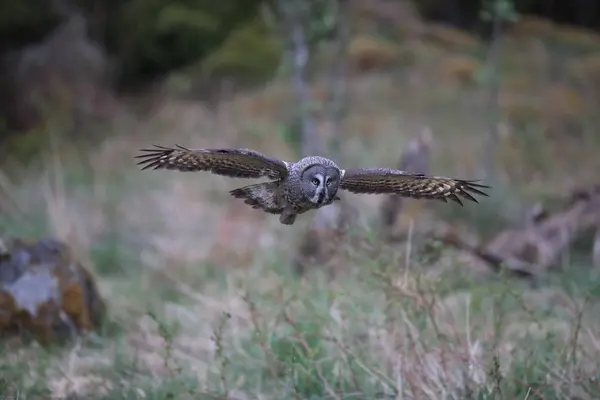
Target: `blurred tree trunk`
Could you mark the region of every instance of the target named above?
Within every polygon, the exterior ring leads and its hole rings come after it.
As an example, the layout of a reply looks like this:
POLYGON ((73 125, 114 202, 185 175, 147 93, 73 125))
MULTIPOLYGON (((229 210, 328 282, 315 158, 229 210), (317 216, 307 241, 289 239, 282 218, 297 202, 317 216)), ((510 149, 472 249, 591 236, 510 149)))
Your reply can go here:
POLYGON ((350 15, 350 5, 348 0, 338 0, 338 5, 335 42, 337 47, 336 56, 332 69, 332 74, 330 78, 331 85, 330 112, 330 117, 333 123, 332 141, 330 147, 330 151, 333 157, 340 163, 344 162, 341 146, 343 138, 345 118, 348 112, 348 105, 349 97, 347 93, 348 65, 347 55, 351 36, 350 15))
POLYGON ((291 62, 291 83, 300 113, 299 119, 301 139, 300 143, 302 156, 322 154, 324 150, 324 146, 318 134, 315 120, 312 114, 312 101, 307 76, 307 67, 310 56, 306 27, 309 15, 307 4, 301 1, 278 0, 278 7, 282 18, 283 34, 289 35, 285 39, 287 43, 286 49, 288 58, 291 62))
MULTIPOLYGON (((501 18, 494 5, 492 8, 492 35, 486 61, 488 91, 488 98, 486 107, 488 124, 488 137, 486 141, 485 156, 485 174, 487 178, 492 178, 495 173, 495 167, 496 149, 498 137, 499 92, 499 74, 497 68, 501 42, 501 18)), ((496 2, 496 0, 491 1, 496 2)))
POLYGON ((596 270, 600 269, 600 225, 595 232, 592 254, 593 265, 596 270))
MULTIPOLYGON (((306 3, 300 1, 278 0, 278 6, 288 44, 289 58, 291 62, 291 81, 300 112, 300 138, 301 156, 318 155, 327 156, 325 146, 317 131, 316 122, 313 115, 312 104, 307 76, 307 67, 310 55, 308 24, 310 14, 306 3)), ((347 203, 341 201, 315 211, 313 219, 306 231, 302 234, 294 260, 295 269, 301 274, 314 265, 323 265, 328 263, 339 254, 339 248, 345 236, 345 224, 348 211, 347 203)), ((348 8, 345 2, 340 2, 338 7, 336 44, 338 48, 337 58, 333 66, 330 112, 334 127, 330 158, 339 159, 341 152, 341 142, 343 134, 343 121, 346 114, 346 61, 345 56, 349 39, 349 28, 346 16, 348 8)))

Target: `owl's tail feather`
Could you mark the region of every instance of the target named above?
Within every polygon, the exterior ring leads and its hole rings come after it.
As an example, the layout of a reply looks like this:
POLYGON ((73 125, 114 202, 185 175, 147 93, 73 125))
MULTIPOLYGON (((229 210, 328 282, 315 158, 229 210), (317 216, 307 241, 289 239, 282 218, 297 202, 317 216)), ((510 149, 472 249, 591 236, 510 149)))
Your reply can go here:
POLYGON ((231 195, 237 198, 244 199, 244 203, 249 205, 255 209, 261 209, 266 212, 274 214, 280 214, 284 210, 279 198, 278 191, 279 187, 277 182, 265 182, 267 183, 262 183, 250 185, 235 189, 229 192, 231 195))

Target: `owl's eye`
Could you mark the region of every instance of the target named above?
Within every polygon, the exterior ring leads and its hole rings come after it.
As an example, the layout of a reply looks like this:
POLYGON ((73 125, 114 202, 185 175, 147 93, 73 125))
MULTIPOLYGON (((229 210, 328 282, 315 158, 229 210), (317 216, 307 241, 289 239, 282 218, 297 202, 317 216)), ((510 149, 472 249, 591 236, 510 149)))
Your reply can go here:
POLYGON ((318 186, 320 183, 319 179, 315 178, 312 180, 312 184, 315 186, 318 186))
POLYGON ((329 178, 327 178, 326 182, 326 186, 330 186, 332 182, 333 181, 329 178))

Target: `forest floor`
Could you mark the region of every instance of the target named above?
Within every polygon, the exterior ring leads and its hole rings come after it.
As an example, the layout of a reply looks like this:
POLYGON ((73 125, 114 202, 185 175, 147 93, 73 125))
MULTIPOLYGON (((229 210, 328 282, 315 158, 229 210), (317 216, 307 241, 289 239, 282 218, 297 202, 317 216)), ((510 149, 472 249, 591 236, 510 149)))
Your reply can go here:
MULTIPOLYGON (((21 169, 10 190, 17 208, 5 222, 12 234, 37 237, 44 235, 65 239, 95 274, 110 311, 104 331, 68 348, 19 347, 5 343, 0 360, 0 393, 25 398, 64 398, 69 395, 102 399, 377 399, 509 398, 530 399, 566 398, 593 399, 600 391, 598 360, 600 353, 600 276, 584 262, 568 261, 535 289, 513 278, 480 276, 446 250, 435 264, 414 253, 406 243, 395 247, 378 243, 372 227, 380 200, 375 196, 344 196, 361 210, 360 246, 346 248, 343 266, 332 278, 318 267, 300 279, 289 268, 294 244, 308 217, 291 228, 280 225, 276 218, 242 206, 226 192, 244 182, 202 174, 186 174, 167 171, 140 171, 132 156, 152 143, 193 147, 249 147, 286 159, 294 157, 281 132, 293 98, 285 84, 273 84, 256 92, 239 96, 210 110, 195 101, 164 98, 149 116, 124 115, 115 122, 101 145, 88 146, 62 143, 39 165, 21 169)), ((345 124, 344 151, 346 162, 362 166, 395 166, 405 144, 427 125, 434 135, 431 174, 481 177, 488 126, 485 113, 486 93, 450 85, 433 89, 434 81, 422 80, 416 86, 389 74, 371 74, 350 81, 351 110, 345 124)), ((600 160, 588 134, 549 139, 539 122, 525 135, 500 125, 502 135, 496 147, 498 177, 488 198, 462 208, 449 204, 427 204, 439 216, 480 226, 480 231, 493 231, 517 222, 529 201, 562 194, 574 184, 593 183, 600 160)), ((319 129, 326 137, 332 123, 318 116, 319 129)), ((313 93, 317 96, 325 90, 317 84, 313 93)))

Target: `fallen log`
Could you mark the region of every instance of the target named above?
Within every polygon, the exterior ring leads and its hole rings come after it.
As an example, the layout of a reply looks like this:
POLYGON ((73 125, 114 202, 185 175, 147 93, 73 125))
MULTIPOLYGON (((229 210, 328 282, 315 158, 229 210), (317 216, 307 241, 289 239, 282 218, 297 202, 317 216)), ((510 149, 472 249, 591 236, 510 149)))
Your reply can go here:
POLYGON ((490 266, 493 270, 498 271, 503 267, 519 276, 537 276, 558 265, 563 255, 581 235, 595 229, 596 235, 592 258, 597 266, 600 262, 600 186, 574 191, 564 205, 554 212, 549 211, 538 205, 531 211, 524 227, 502 231, 490 240, 484 243, 477 243, 454 230, 450 227, 442 225, 438 227, 435 236, 444 243, 469 252, 476 256, 490 266))

